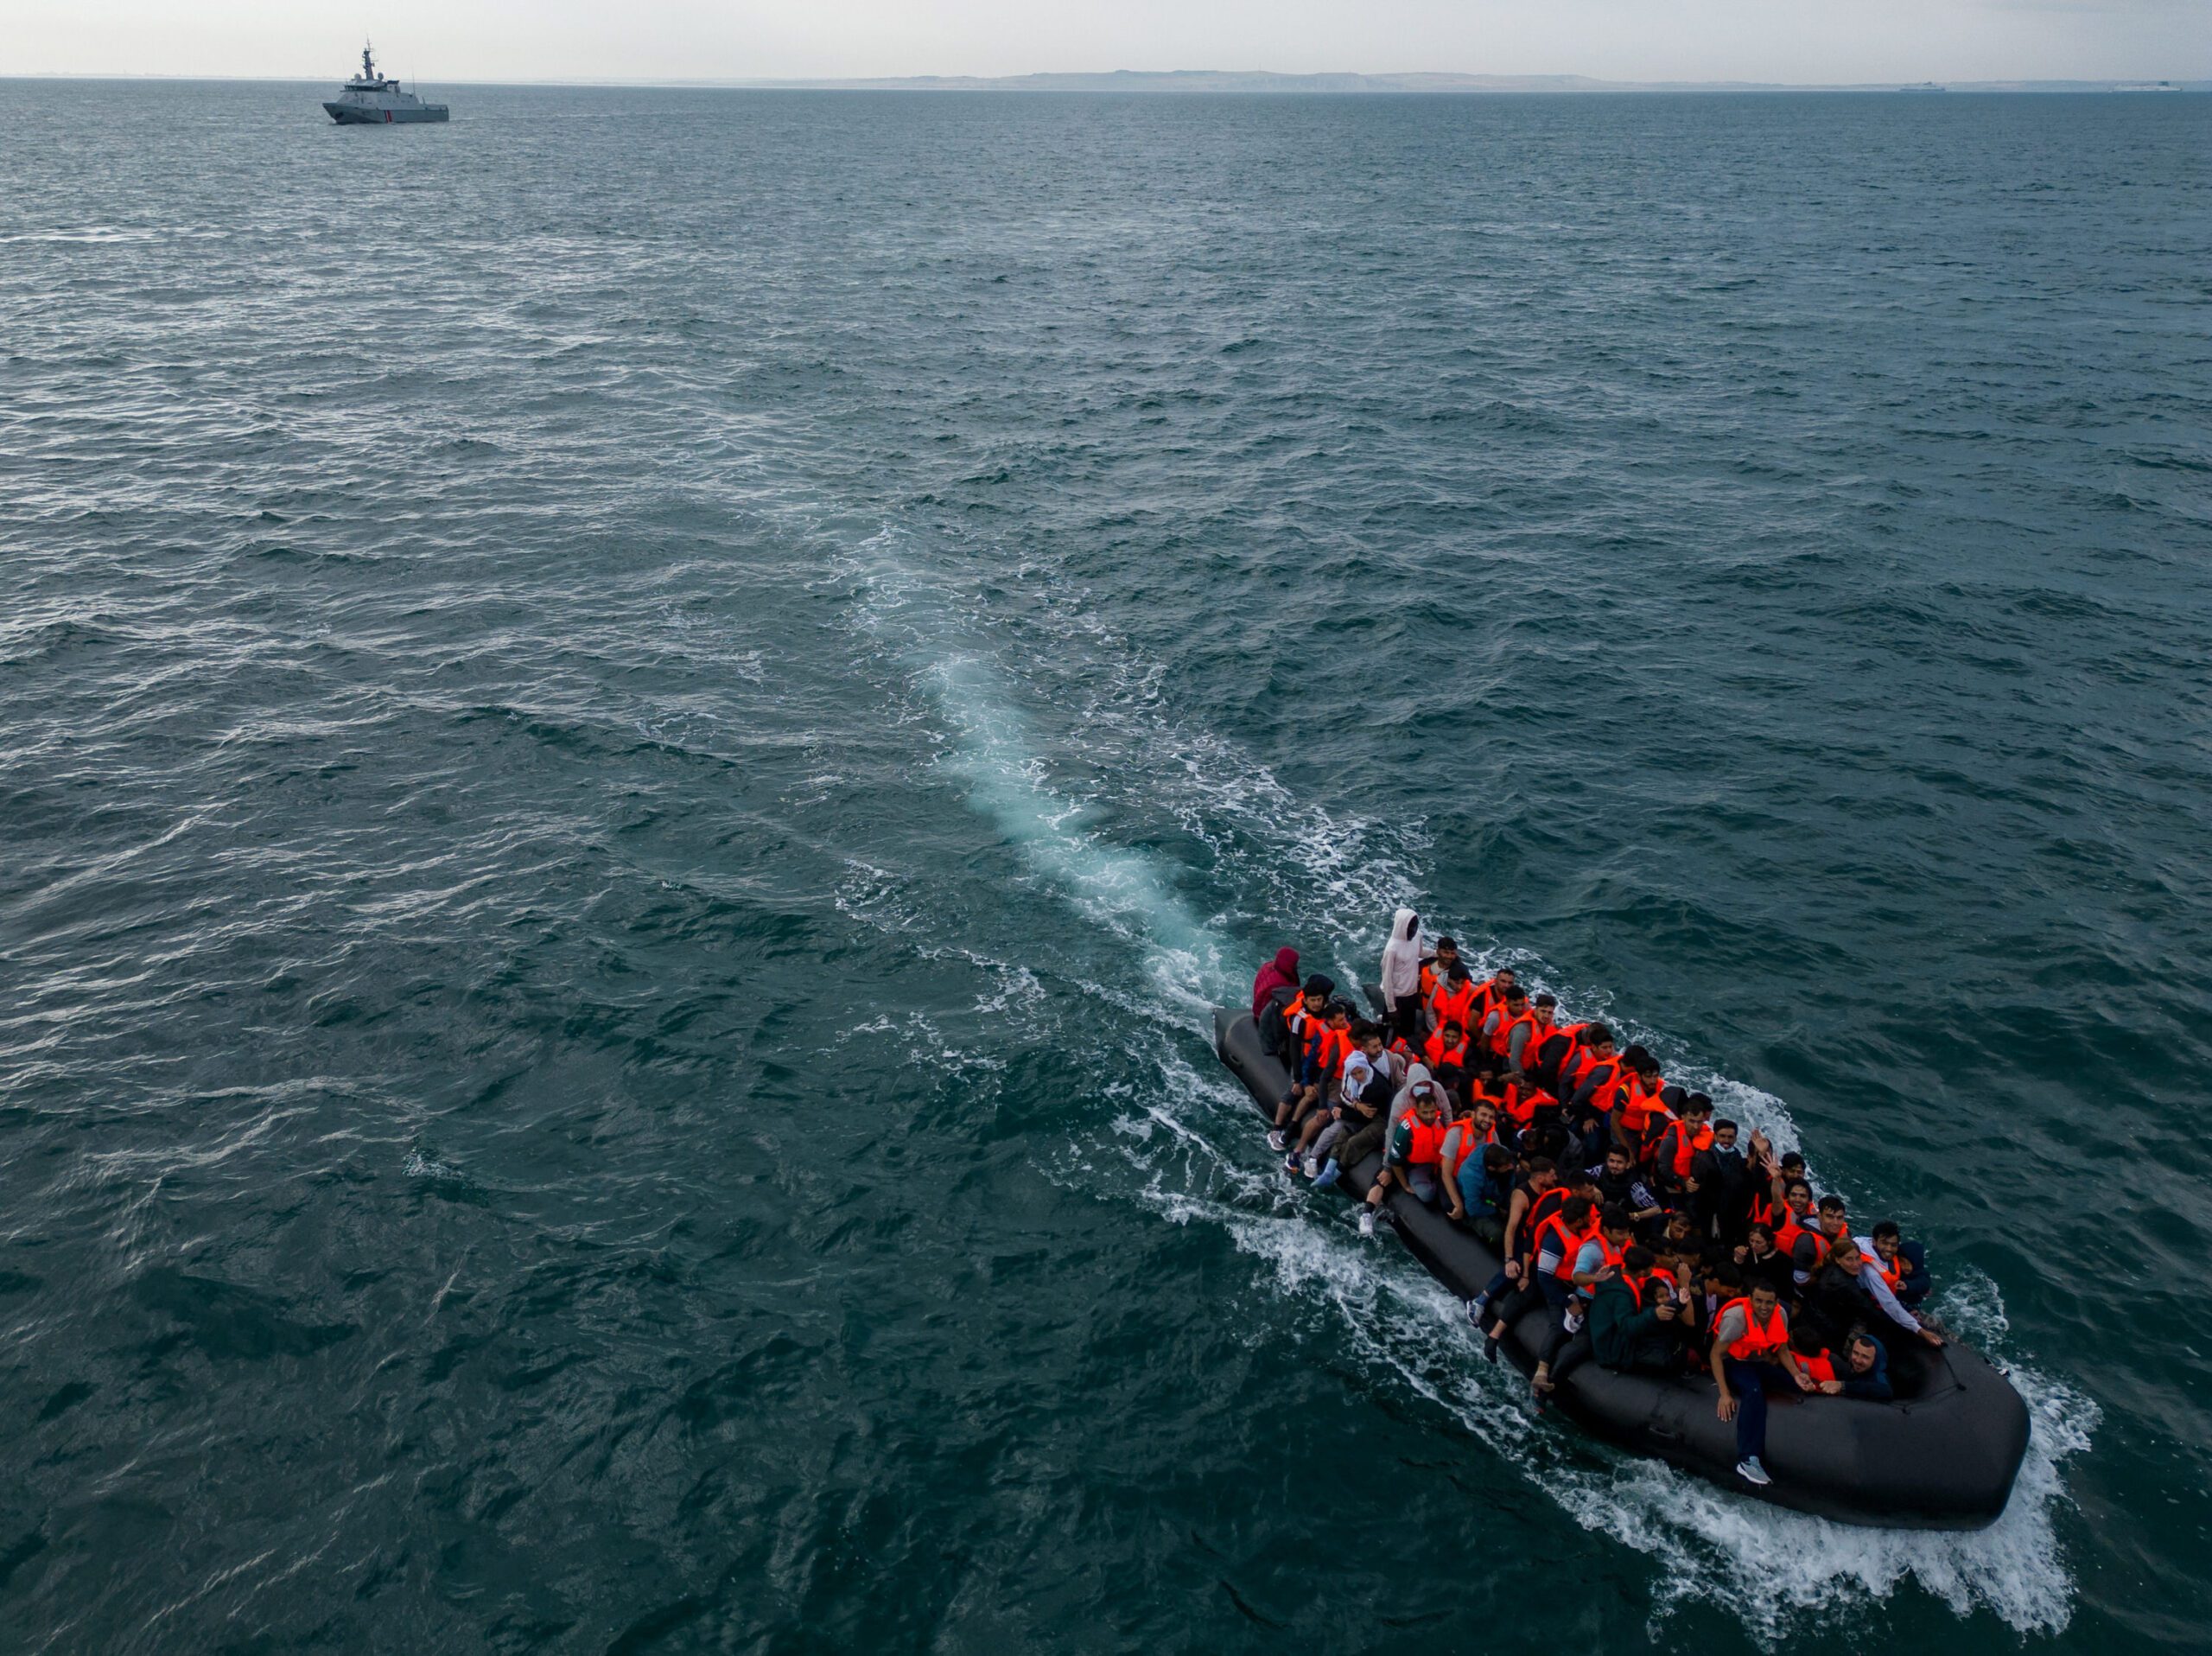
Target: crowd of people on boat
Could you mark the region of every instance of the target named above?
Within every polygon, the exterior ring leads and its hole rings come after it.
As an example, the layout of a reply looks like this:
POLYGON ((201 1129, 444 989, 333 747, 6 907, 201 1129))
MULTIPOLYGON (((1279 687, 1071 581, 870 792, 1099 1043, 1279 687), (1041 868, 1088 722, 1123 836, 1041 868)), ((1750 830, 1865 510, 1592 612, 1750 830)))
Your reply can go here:
POLYGON ((1739 1477, 1762 1486, 1768 1395, 1789 1392, 1885 1401, 1893 1397, 1891 1351, 1899 1341, 1943 1342, 1920 1311, 1931 1289, 1924 1248, 1888 1220, 1859 1230, 1840 1195, 1815 1194, 1802 1158, 1718 1112, 1709 1095, 1669 1081, 1654 1054, 1599 1022, 1563 1022, 1554 995, 1528 990, 1505 966, 1478 975, 1447 935, 1424 948, 1415 913, 1400 908, 1381 962, 1381 1016, 1364 1016, 1326 975, 1300 976, 1298 952, 1286 946, 1255 978, 1252 1003, 1263 1042, 1290 1075, 1268 1137, 1289 1171, 1325 1189, 1378 1151, 1382 1165, 1361 1200, 1359 1229, 1372 1236, 1394 1189, 1474 1232, 1503 1263, 1465 1309, 1491 1360, 1524 1315, 1541 1309, 1547 1323, 1530 1383, 1540 1402, 1582 1363, 1657 1378, 1708 1372, 1718 1386, 1719 1418, 1734 1423, 1739 1477))

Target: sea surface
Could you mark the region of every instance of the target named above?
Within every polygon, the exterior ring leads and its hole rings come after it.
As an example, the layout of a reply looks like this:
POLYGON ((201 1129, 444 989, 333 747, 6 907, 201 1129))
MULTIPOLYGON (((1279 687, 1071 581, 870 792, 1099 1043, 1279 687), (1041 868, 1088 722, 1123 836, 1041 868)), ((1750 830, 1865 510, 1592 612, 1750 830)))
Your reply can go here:
POLYGON ((1166 98, 448 88, 449 126, 335 129, 311 86, 0 82, 0 1647, 10 1652, 1946 1651, 2202 1649, 2212 1603, 2212 97, 1166 98), (1282 1177, 1209 1045, 1210 1014, 1282 942, 1345 981, 1370 974, 1395 902, 1634 1033, 1851 1198, 1929 1241, 1944 1317, 2012 1368, 2036 1434, 2008 1513, 1967 1537, 1843 1529, 1752 1504, 1539 1421, 1403 1249, 1282 1177))

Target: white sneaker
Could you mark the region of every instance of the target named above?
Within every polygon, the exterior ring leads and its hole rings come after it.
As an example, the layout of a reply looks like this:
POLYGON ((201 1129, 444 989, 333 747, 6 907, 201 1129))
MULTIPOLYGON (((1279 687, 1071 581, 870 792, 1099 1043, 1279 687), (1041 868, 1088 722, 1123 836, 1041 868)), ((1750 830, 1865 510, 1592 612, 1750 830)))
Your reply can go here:
POLYGON ((1302 1159, 1302 1172, 1310 1180, 1318 1176, 1319 1167, 1319 1156, 1315 1154, 1308 1153, 1302 1159))
POLYGON ((1373 1237, 1376 1230, 1376 1212, 1372 1207, 1363 1205, 1358 1218, 1359 1234, 1363 1237, 1373 1237))
POLYGON ((1756 1487, 1767 1487, 1773 1481, 1756 1455, 1738 1462, 1735 1469, 1738 1476, 1756 1487))
POLYGON ((1287 1146, 1284 1132, 1280 1129, 1271 1130, 1268 1137, 1268 1143, 1270 1149, 1278 1152, 1284 1151, 1287 1146))

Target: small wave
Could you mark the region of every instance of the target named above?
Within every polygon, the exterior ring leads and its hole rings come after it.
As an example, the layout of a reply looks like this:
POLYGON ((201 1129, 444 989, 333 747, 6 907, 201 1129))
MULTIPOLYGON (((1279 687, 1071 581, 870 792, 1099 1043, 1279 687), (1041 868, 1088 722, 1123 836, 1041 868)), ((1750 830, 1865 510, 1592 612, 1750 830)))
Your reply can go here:
POLYGON ((403 1165, 403 1172, 407 1177, 442 1181, 458 1181, 464 1176, 459 1169, 417 1149, 410 1151, 403 1165))

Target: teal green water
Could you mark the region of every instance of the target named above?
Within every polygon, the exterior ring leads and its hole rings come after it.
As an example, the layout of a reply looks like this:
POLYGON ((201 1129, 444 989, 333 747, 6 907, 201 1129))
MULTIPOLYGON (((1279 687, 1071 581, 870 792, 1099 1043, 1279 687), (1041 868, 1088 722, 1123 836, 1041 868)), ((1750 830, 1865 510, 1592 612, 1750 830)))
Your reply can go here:
POLYGON ((2201 98, 1147 99, 452 90, 449 127, 337 131, 305 87, 0 83, 0 1645, 28 1650, 1476 1650, 1564 1640, 1611 1648, 2110 1650, 2194 1644, 2211 1608, 2202 1076, 2212 1067, 2212 103, 2201 98), (1748 1504, 1535 1420, 1417 1265, 1273 1171, 1206 1029, 1279 942, 1345 977, 1370 968, 1397 901, 1613 1020, 1810 1157, 1822 1181, 1929 1241, 1944 1315, 2013 1369, 2037 1436, 2005 1519, 1967 1538, 1838 1529, 1748 1504))

